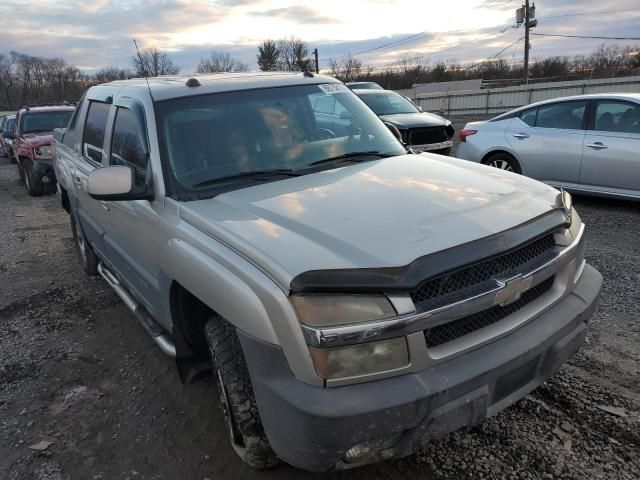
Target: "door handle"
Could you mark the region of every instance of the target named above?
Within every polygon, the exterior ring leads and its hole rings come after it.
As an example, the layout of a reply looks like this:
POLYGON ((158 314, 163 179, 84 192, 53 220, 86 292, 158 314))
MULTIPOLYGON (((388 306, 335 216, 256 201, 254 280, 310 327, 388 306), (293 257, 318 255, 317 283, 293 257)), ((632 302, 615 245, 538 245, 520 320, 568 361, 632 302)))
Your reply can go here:
POLYGON ((524 139, 529 138, 529 135, 525 133, 515 133, 514 132, 513 137, 520 139, 524 139))
POLYGON ((109 208, 109 203, 107 201, 101 200, 100 203, 105 210, 108 211, 109 211, 110 207, 109 208))
POLYGON ((599 150, 609 148, 601 142, 593 142, 595 143, 587 144, 586 146, 593 149, 599 150))

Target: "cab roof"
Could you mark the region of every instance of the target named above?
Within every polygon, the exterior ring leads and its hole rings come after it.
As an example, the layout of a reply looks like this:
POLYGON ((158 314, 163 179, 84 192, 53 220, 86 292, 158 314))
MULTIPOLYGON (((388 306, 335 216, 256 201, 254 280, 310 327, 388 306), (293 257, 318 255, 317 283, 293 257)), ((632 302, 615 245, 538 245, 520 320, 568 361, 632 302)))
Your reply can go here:
POLYGON ((150 89, 154 101, 160 101, 175 98, 206 94, 266 88, 333 83, 342 83, 334 78, 322 75, 305 72, 253 72, 249 73, 227 73, 165 76, 114 81, 91 88, 98 90, 111 90, 114 86, 120 95, 124 93, 137 91, 147 96, 150 89), (187 81, 196 78, 198 86, 187 86, 187 81))

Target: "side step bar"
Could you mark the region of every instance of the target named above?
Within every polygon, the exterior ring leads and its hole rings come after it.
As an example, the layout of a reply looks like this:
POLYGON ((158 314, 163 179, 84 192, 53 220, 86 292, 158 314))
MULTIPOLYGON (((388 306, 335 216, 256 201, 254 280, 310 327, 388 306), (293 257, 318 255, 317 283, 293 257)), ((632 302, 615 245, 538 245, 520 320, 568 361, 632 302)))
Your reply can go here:
POLYGON ((171 338, 161 326, 157 324, 145 308, 137 302, 111 272, 100 262, 97 268, 98 272, 132 312, 164 353, 172 357, 176 356, 175 346, 171 338))

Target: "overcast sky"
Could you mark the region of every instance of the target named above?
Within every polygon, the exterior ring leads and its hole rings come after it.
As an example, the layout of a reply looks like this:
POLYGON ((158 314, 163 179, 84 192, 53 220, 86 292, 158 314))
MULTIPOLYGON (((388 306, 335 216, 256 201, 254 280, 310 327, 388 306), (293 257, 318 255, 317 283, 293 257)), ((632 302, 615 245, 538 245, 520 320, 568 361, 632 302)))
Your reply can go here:
MULTIPOLYGON (((330 58, 364 51, 421 32, 426 32, 405 42, 358 56, 364 64, 379 65, 393 62, 407 55, 425 55, 432 61, 447 60, 466 64, 487 58, 513 43, 503 54, 510 61, 521 61, 523 28, 513 30, 515 9, 521 4, 518 0, 327 0, 301 2, 274 0, 146 0, 4 0, 0 5, 0 16, 6 20, 0 32, 1 51, 13 50, 39 56, 60 57, 88 72, 106 66, 130 67, 134 36, 142 48, 155 47, 168 51, 185 73, 194 70, 200 57, 212 50, 226 51, 256 70, 256 45, 264 39, 295 35, 320 51, 321 67, 327 66, 330 58), (508 28, 504 33, 490 35, 504 28, 508 28)), ((541 0, 536 3, 539 26, 532 32, 625 37, 640 37, 640 6, 638 0, 541 0)), ((584 54, 596 48, 603 40, 532 37, 531 57, 584 54)), ((611 43, 640 45, 640 42, 619 40, 611 43)))

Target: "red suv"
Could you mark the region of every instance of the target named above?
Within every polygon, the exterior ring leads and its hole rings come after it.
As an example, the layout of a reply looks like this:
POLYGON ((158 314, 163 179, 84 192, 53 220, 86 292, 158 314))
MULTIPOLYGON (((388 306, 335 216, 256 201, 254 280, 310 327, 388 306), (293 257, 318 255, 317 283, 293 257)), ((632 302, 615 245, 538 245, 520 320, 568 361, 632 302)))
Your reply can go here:
POLYGON ((75 109, 75 106, 62 105, 58 106, 46 106, 24 107, 17 112, 14 135, 13 149, 21 179, 25 182, 28 191, 31 196, 37 196, 49 191, 55 191, 56 180, 52 164, 51 149, 53 130, 57 128, 65 128, 75 109))

